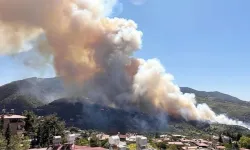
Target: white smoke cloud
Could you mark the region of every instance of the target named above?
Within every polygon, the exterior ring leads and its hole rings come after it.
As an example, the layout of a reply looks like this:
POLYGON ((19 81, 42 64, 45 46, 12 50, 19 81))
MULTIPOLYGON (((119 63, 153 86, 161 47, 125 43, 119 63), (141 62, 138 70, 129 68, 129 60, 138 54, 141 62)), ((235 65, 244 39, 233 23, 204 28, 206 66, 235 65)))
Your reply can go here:
POLYGON ((216 115, 207 104, 196 104, 195 95, 193 94, 183 94, 180 90, 178 86, 173 83, 173 75, 166 73, 164 68, 157 59, 151 59, 146 61, 141 61, 141 65, 138 72, 135 76, 134 79, 133 87, 136 98, 134 99, 137 101, 139 100, 146 101, 142 103, 148 103, 158 109, 169 112, 170 114, 174 114, 180 115, 187 120, 195 120, 208 121, 214 123, 218 123, 230 125, 237 125, 245 127, 250 129, 250 126, 246 124, 241 121, 238 121, 231 119, 224 115, 216 115), (142 99, 136 97, 143 97, 142 99))

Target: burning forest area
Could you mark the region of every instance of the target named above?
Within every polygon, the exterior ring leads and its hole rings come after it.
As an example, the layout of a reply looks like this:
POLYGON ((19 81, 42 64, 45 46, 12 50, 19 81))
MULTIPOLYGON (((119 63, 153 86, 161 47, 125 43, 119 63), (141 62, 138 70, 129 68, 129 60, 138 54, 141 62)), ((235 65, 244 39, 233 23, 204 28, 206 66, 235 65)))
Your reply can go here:
MULTIPOLYGON (((55 72, 57 77, 62 79, 65 92, 63 98, 70 103, 72 98, 72 105, 79 105, 79 111, 89 115, 97 128, 99 123, 104 124, 105 117, 111 120, 120 116, 113 113, 123 113, 123 116, 133 116, 133 112, 138 112, 142 114, 139 122, 143 125, 143 119, 146 123, 158 121, 161 126, 168 126, 168 119, 172 117, 181 119, 187 121, 200 122, 206 124, 216 124, 235 125, 250 129, 250 125, 242 121, 232 119, 223 114, 217 114, 205 103, 197 103, 195 95, 191 93, 182 93, 179 87, 174 82, 174 76, 166 71, 159 59, 155 58, 146 60, 141 58, 136 58, 134 54, 141 49, 143 53, 143 31, 140 31, 135 21, 124 18, 110 17, 112 13, 112 9, 116 4, 118 0, 0 0, 0 55, 4 56, 9 55, 17 55, 31 51, 36 54, 23 59, 22 61, 27 67, 38 68, 45 66, 51 66, 55 72), (90 116, 93 110, 99 110, 101 113, 90 116), (146 117, 144 116, 154 116, 155 118, 146 117), (94 118, 104 118, 103 120, 94 118), (109 111, 109 113, 102 113, 109 111)), ((124 117, 125 121, 129 121, 129 117, 124 117)), ((67 105, 63 111, 67 112, 67 105)), ((53 106, 49 111, 53 111, 53 106)))

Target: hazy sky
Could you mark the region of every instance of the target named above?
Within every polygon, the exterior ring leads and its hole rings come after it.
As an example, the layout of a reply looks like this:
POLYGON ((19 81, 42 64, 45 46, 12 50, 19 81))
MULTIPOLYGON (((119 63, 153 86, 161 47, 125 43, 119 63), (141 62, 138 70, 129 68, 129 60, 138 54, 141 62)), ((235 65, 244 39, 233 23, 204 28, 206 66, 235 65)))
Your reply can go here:
MULTIPOLYGON (((250 0, 169 0, 148 0, 143 4, 139 5, 135 5, 129 2, 133 0, 119 0, 123 5, 123 12, 120 4, 118 12, 122 12, 117 16, 135 20, 143 34, 143 48, 135 55, 146 59, 151 58, 158 58, 163 64, 167 71, 175 76, 175 82, 180 86, 186 86, 194 88, 198 90, 217 91, 227 93, 245 100, 250 100, 250 43, 250 0)), ((53 71, 42 68, 44 71, 40 75, 41 69, 37 71, 34 69, 24 67, 14 56, 0 56, 0 84, 4 84, 19 79, 35 76, 48 77, 55 74, 53 71)))

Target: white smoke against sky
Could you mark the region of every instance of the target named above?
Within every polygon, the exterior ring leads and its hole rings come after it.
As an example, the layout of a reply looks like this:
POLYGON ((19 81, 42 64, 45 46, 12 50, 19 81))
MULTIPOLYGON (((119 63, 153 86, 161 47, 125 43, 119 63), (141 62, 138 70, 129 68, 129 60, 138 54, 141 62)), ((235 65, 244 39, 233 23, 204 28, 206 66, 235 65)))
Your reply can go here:
POLYGON ((1 55, 7 55, 20 52, 24 45, 28 41, 32 41, 38 46, 39 56, 34 55, 32 60, 36 60, 36 58, 43 57, 39 63, 28 61, 28 65, 37 67, 44 64, 52 64, 57 75, 63 77, 65 84, 78 90, 77 94, 86 94, 94 101, 107 105, 115 107, 126 108, 136 107, 145 112, 152 113, 156 110, 167 112, 172 115, 181 116, 187 120, 196 120, 243 126, 248 128, 250 127, 242 122, 230 119, 224 115, 217 115, 205 104, 196 104, 195 96, 192 94, 183 94, 178 86, 174 84, 172 75, 166 72, 164 68, 157 59, 143 60, 144 59, 133 58, 133 53, 142 47, 142 32, 138 30, 137 24, 132 20, 121 18, 112 18, 113 8, 118 4, 117 0, 38 0, 0 0, 0 38, 5 40, 1 43, 0 52, 1 55), (44 39, 38 37, 44 36, 44 39))
MULTIPOLYGON (((146 61, 141 59, 141 64, 138 72, 135 76, 133 85, 134 91, 136 97, 145 97, 141 100, 149 100, 144 103, 151 103, 155 107, 159 109, 164 110, 171 114, 180 115, 187 120, 195 120, 208 121, 214 123, 218 123, 230 125, 237 125, 245 127, 250 129, 250 126, 240 121, 233 120, 222 114, 220 115, 216 115, 207 104, 196 104, 195 95, 193 94, 183 94, 178 86, 173 83, 174 78, 170 73, 166 73, 165 69, 157 59, 151 59, 146 61)), ((134 100, 140 100, 142 99, 136 98, 134 100)))

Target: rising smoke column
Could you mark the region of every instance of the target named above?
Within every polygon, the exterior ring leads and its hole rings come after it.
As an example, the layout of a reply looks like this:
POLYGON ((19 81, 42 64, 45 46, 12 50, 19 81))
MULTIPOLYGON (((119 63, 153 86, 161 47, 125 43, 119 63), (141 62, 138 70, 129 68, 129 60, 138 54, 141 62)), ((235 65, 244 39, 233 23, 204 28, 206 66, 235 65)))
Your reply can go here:
MULTIPOLYGON (((112 7, 116 1, 114 0, 92 0, 37 0, 0 0, 0 25, 2 33, 1 35, 1 39, 6 39, 2 44, 1 54, 12 53, 23 45, 28 40, 32 39, 42 31, 46 36, 48 43, 52 48, 51 53, 54 57, 54 65, 58 75, 63 76, 67 82, 83 82, 92 77, 95 73, 103 71, 106 59, 113 53, 123 53, 124 56, 128 56, 136 50, 140 48, 142 32, 136 30, 137 26, 132 20, 128 20, 117 18, 107 18, 103 15, 110 13, 112 7)), ((46 49, 41 49, 42 53, 46 49)))
POLYGON ((156 108, 167 112, 174 115, 181 115, 184 119, 189 120, 195 120, 208 121, 212 123, 217 123, 231 125, 237 125, 245 127, 250 129, 249 125, 245 124, 241 121, 238 121, 231 119, 224 115, 216 115, 207 104, 196 104, 195 95, 193 94, 186 94, 188 93, 183 94, 178 86, 173 83, 174 77, 170 74, 166 73, 164 68, 157 59, 151 59, 146 61, 141 59, 141 64, 138 72, 134 78, 133 86, 135 98, 136 103, 146 103, 148 107, 144 107, 142 104, 142 110, 154 109, 156 108))
POLYGON ((120 18, 109 18, 108 15, 112 13, 112 7, 116 4, 117 0, 0 0, 0 40, 1 38, 0 54, 5 55, 16 53, 25 50, 25 45, 31 41, 35 41, 39 45, 39 50, 42 56, 52 55, 54 65, 57 75, 63 77, 66 84, 70 86, 75 95, 90 97, 90 101, 125 109, 138 109, 149 113, 153 113, 159 111, 164 111, 177 116, 181 116, 187 120, 199 120, 249 127, 242 122, 233 120, 228 118, 224 115, 217 115, 205 104, 196 104, 195 97, 193 94, 185 94, 181 93, 179 87, 173 83, 173 76, 167 73, 159 61, 155 59, 147 60, 132 58, 132 54, 137 50, 141 48, 142 40, 142 32, 137 30, 137 24, 133 21, 120 18), (39 36, 44 36, 46 40, 41 41, 39 36))

